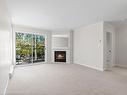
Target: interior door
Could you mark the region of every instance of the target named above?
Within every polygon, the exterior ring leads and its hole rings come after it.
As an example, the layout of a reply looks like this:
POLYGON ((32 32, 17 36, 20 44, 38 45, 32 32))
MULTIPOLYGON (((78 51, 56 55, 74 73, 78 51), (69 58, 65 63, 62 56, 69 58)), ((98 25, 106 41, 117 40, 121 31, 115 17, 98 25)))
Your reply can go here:
POLYGON ((107 65, 106 63, 107 67, 111 67, 112 65, 112 33, 110 32, 106 32, 106 61, 107 65))

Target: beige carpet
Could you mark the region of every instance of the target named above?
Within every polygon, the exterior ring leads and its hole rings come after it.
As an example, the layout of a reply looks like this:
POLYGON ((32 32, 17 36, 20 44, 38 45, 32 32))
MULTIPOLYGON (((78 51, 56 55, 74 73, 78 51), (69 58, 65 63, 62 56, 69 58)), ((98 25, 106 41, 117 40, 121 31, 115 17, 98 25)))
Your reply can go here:
POLYGON ((17 67, 15 70, 14 77, 10 80, 6 95, 127 95, 127 69, 117 68, 113 68, 113 71, 107 71, 103 72, 95 70, 82 66, 74 64, 44 64, 40 65, 31 66, 23 67, 17 67))

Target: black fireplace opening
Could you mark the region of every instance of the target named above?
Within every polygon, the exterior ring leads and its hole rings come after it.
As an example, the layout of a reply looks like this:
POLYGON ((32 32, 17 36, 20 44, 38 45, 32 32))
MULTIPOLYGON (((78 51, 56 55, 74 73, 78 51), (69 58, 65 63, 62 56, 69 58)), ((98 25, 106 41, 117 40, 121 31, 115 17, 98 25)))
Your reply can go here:
POLYGON ((54 55, 55 62, 66 62, 66 51, 56 51, 55 50, 54 55))

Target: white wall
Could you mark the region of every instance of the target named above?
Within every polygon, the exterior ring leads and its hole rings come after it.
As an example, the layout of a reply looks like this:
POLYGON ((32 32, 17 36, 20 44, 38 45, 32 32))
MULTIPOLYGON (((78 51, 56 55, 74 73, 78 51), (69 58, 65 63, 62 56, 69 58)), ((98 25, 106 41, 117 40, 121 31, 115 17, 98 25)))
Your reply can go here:
POLYGON ((100 23, 93 24, 85 27, 81 27, 81 28, 75 30, 74 33, 74 49, 73 47, 74 51, 74 63, 84 65, 95 69, 102 70, 103 70, 103 22, 98 22, 100 23))
POLYGON ((68 37, 53 37, 52 40, 52 46, 55 47, 68 47, 68 43, 69 39, 68 37))
POLYGON ((123 23, 116 26, 116 61, 117 65, 123 66, 127 66, 127 23, 126 22, 124 23, 123 21, 123 23))
POLYGON ((6 88, 9 77, 8 74, 9 76, 9 71, 11 63, 11 28, 10 19, 8 15, 8 12, 6 7, 6 3, 5 1, 7 0, 0 0, 0 95, 4 95, 5 89, 6 88))

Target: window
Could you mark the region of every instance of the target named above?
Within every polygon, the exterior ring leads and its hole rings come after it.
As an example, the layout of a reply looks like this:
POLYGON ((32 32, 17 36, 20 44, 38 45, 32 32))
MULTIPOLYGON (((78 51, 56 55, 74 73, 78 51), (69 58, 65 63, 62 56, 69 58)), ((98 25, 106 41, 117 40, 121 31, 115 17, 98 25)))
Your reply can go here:
POLYGON ((27 64, 31 63, 44 62, 45 60, 45 36, 41 35, 30 34, 26 33, 16 33, 16 63, 17 65, 22 64, 27 64))

